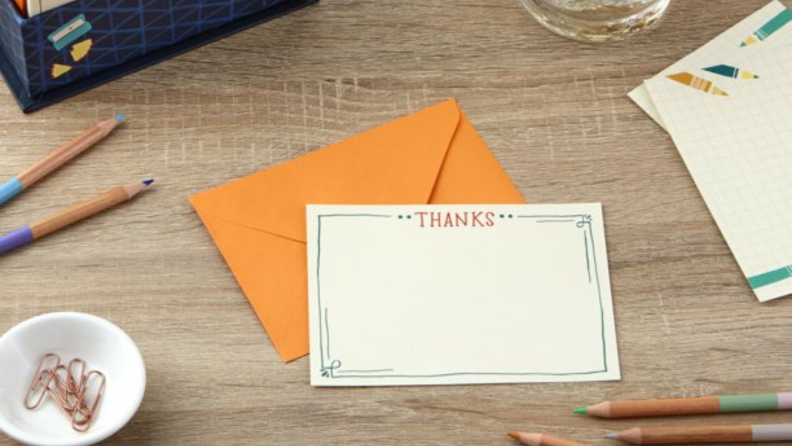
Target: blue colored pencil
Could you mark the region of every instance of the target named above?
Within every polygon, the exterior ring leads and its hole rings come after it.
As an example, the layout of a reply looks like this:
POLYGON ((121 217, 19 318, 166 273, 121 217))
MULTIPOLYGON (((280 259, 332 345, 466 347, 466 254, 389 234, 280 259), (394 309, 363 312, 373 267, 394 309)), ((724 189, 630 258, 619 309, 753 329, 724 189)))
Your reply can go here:
POLYGON ((69 142, 53 152, 20 174, 0 186, 0 205, 4 204, 14 197, 66 163, 95 145, 109 135, 124 119, 124 115, 117 115, 90 128, 69 142))
POLYGON ((150 179, 142 181, 138 181, 111 189, 89 200, 74 205, 52 216, 46 218, 0 237, 0 255, 4 254, 21 247, 61 229, 116 206, 133 198, 152 184, 155 180, 150 179))

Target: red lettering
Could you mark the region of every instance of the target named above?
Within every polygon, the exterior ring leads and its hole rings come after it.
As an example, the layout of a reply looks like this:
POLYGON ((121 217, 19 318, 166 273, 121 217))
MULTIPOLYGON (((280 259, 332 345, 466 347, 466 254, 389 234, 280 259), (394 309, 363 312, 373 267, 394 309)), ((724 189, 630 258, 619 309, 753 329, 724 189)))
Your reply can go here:
POLYGON ((495 213, 493 212, 488 212, 485 214, 487 221, 487 226, 490 227, 494 226, 494 221, 495 213))
POLYGON ((456 226, 461 226, 466 227, 468 224, 468 214, 469 213, 465 212, 461 214, 459 213, 455 214, 455 220, 456 226))
POLYGON ((497 214, 490 211, 442 212, 432 212, 422 211, 414 213, 420 221, 420 228, 453 228, 470 227, 474 228, 479 227, 491 227, 495 226, 497 214))

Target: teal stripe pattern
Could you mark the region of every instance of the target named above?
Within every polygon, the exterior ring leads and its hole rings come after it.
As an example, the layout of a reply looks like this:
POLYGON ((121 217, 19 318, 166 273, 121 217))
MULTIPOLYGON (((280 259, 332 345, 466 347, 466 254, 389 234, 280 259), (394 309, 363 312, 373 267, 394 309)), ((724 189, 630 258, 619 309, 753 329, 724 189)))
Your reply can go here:
POLYGON ((782 281, 792 277, 792 265, 781 268, 748 278, 748 282, 752 289, 756 289, 782 281))

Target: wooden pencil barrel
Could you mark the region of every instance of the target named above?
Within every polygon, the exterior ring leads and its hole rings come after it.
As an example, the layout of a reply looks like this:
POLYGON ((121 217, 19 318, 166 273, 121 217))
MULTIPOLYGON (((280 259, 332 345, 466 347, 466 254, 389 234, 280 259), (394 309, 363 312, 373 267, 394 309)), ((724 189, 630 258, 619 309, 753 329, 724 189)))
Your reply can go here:
POLYGON ((718 397, 699 397, 701 398, 679 399, 664 399, 640 401, 624 401, 612 402, 610 405, 609 418, 615 418, 667 416, 719 413, 720 409, 720 401, 718 397))
POLYGON ((25 187, 35 183, 101 140, 107 135, 106 130, 101 126, 95 126, 88 130, 60 148, 51 153, 41 160, 18 175, 17 178, 25 187))
POLYGON ((752 442, 752 431, 751 426, 706 426, 696 427, 692 426, 690 427, 668 427, 642 428, 639 444, 688 444, 721 443, 752 442))
POLYGON ((562 438, 544 434, 541 437, 541 446, 589 446, 589 445, 562 438))
POLYGON ((130 195, 125 187, 116 187, 105 192, 92 199, 76 204, 50 217, 35 223, 30 226, 31 231, 35 239, 40 238, 65 227, 108 209, 128 200, 130 195))

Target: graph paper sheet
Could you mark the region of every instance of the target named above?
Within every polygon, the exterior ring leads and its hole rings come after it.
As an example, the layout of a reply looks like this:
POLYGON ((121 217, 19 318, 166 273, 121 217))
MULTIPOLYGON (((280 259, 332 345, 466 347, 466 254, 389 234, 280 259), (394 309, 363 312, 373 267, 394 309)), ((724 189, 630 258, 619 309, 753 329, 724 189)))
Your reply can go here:
MULTIPOLYGON (((758 44, 753 48, 742 48, 739 44, 745 39, 786 9, 784 5, 778 1, 773 1, 761 9, 700 48, 660 73, 654 78, 662 78, 669 74, 686 71, 691 67, 698 68, 708 67, 720 62, 712 61, 731 60, 745 50, 756 50, 761 51, 762 44, 758 44)), ((629 93, 629 97, 665 130, 666 127, 652 100, 644 83, 629 93)))
POLYGON ((675 143, 743 272, 761 302, 792 294, 792 166, 792 22, 792 12, 774 3, 763 10, 761 20, 752 20, 750 26, 740 25, 740 32, 726 34, 710 45, 711 53, 703 53, 644 83, 652 102, 675 143))

